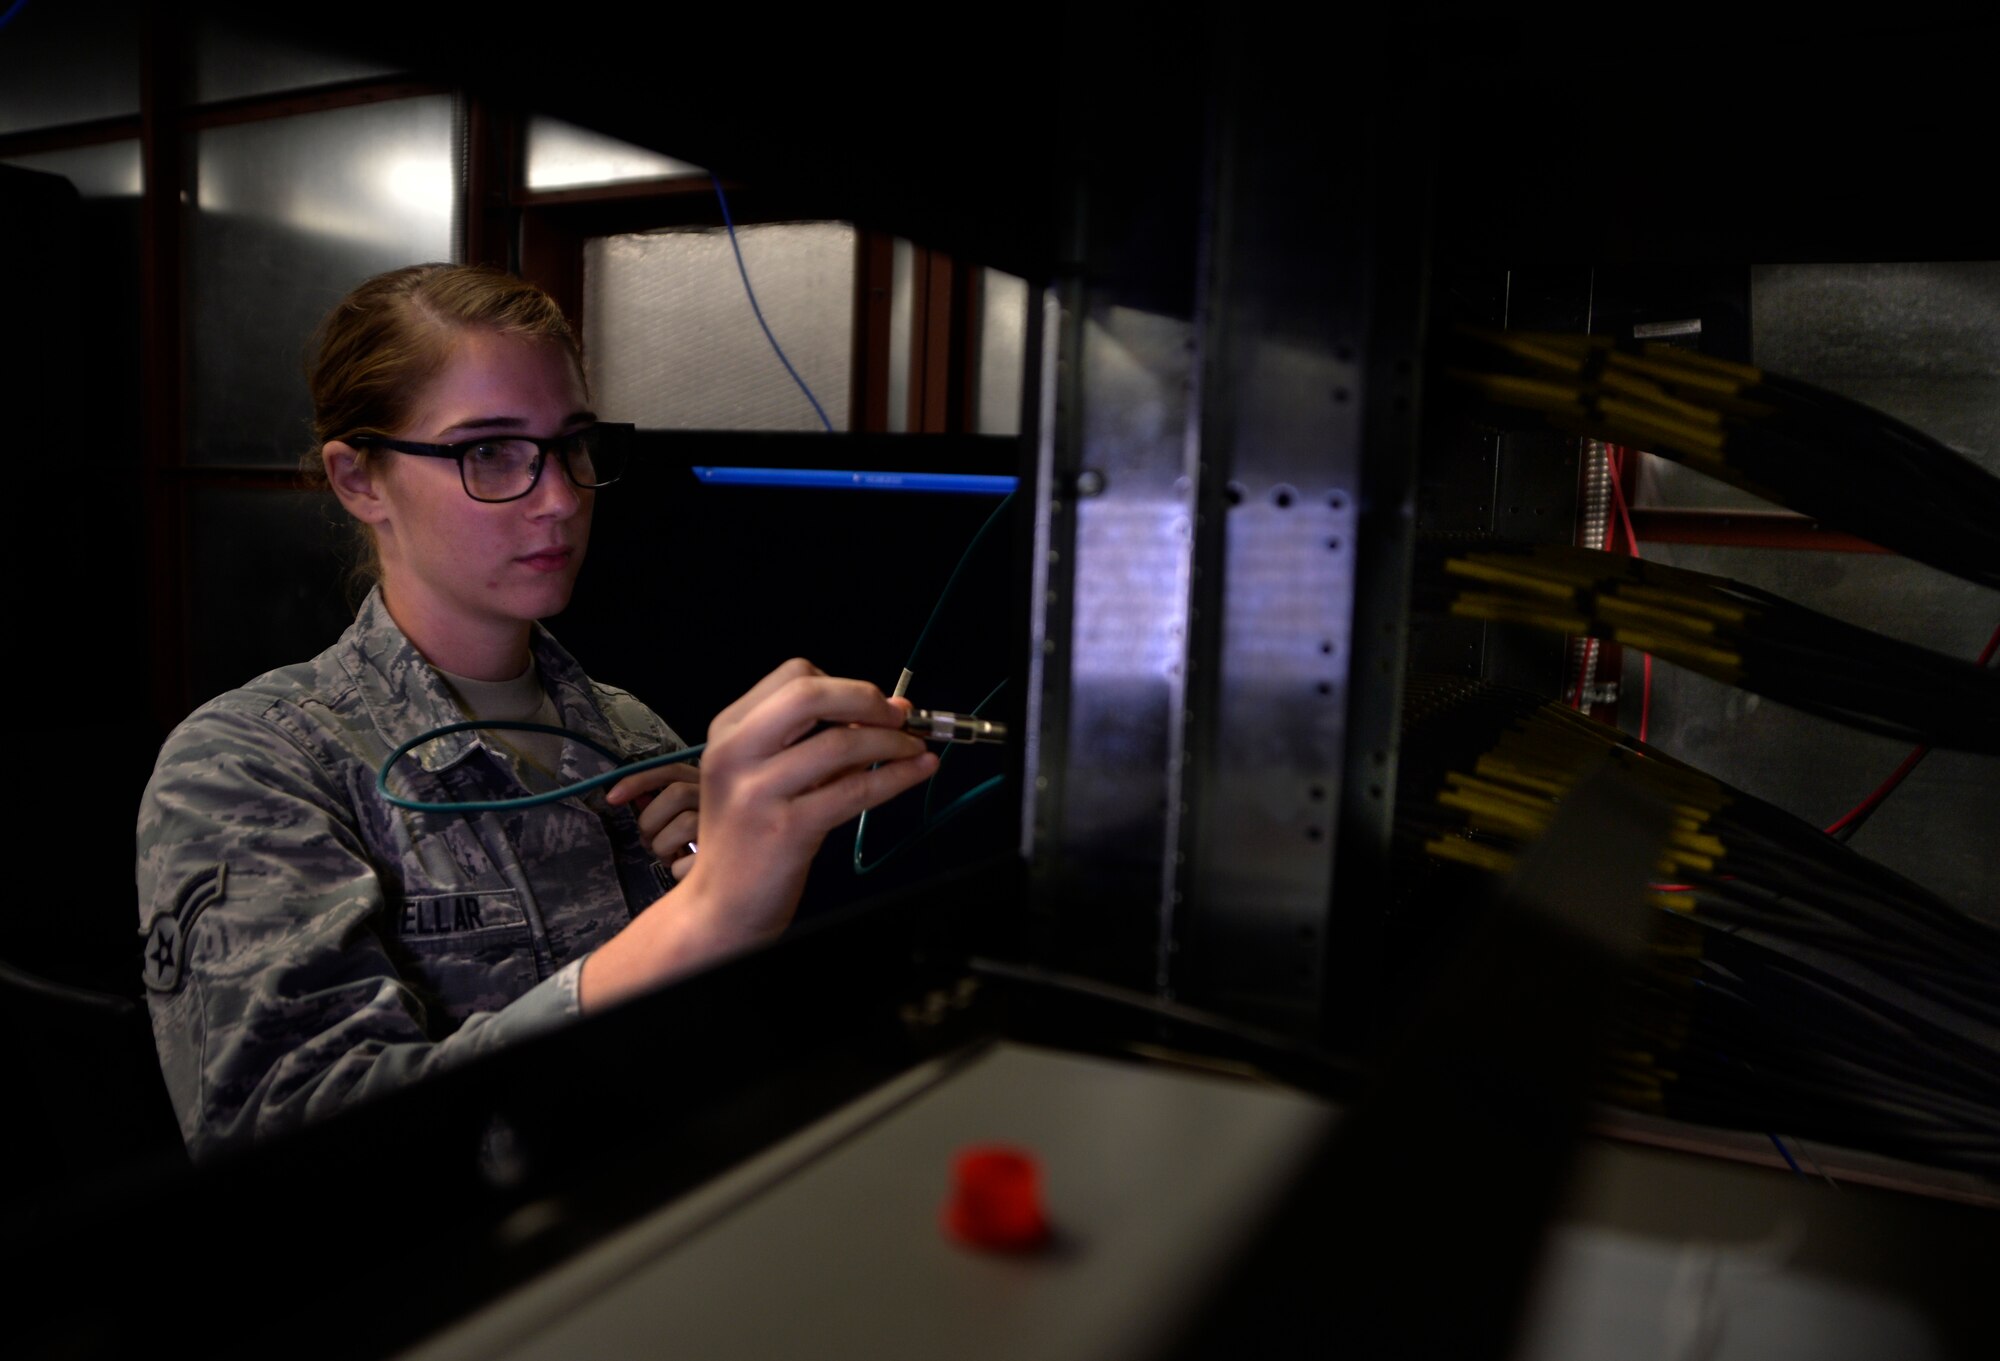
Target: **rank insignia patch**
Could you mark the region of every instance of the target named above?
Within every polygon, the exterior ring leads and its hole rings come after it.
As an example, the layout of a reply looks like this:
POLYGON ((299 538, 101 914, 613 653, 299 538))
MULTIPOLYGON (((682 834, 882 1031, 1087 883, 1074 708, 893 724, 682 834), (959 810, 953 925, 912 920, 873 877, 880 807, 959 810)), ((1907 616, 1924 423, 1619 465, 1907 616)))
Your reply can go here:
POLYGON ((148 990, 167 993, 177 991, 182 983, 188 938, 195 920, 207 906, 223 897, 226 883, 226 867, 219 862, 191 879, 177 899, 172 909, 156 913, 145 932, 143 978, 148 990))

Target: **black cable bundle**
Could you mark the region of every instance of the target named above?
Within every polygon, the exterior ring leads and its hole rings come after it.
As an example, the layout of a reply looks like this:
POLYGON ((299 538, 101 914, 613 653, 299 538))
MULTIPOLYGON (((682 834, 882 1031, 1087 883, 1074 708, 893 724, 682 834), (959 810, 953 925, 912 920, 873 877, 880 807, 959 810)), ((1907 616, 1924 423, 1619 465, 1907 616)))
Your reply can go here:
POLYGON ((1908 741, 2000 755, 2000 672, 1862 629, 1739 582, 1641 559, 1563 545, 1519 545, 1497 540, 1430 538, 1417 547, 1414 606, 1459 617, 1517 624, 1565 635, 1604 638, 1852 727, 1908 741))
POLYGON ((1605 336, 1468 330, 1461 332, 1462 351, 1445 371, 1497 408, 1534 411, 1558 428, 1658 453, 1901 554, 1986 586, 2000 588, 2000 480, 1942 443, 1871 408, 1801 382, 1657 342, 1619 342, 1605 336))
POLYGON ((1991 1175, 2000 1174, 2000 929, 1976 920, 1802 821, 1563 706, 1482 682, 1418 677, 1409 684, 1396 821, 1397 852, 1414 880, 1430 880, 1436 902, 1464 895, 1459 875, 1503 877, 1580 775, 1609 758, 1675 808, 1675 827, 1652 896, 1663 916, 1645 979, 1627 992, 1600 1092, 1610 1100, 1680 1118, 1816 1139, 1991 1175))

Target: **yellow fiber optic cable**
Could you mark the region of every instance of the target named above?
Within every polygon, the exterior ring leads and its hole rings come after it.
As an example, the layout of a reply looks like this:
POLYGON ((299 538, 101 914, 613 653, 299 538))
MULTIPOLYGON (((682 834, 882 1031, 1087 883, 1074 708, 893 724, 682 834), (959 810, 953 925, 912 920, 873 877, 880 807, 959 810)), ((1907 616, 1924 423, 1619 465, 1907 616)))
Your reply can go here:
POLYGON ((1719 601, 1647 584, 1626 582, 1618 587, 1618 598, 1644 602, 1702 613, 1724 623, 1742 624, 1748 615, 1744 608, 1719 601))
POLYGON ((1616 595, 1599 595, 1594 603, 1595 612, 1603 619, 1613 624, 1652 624, 1685 630, 1706 636, 1714 636, 1717 621, 1690 614, 1684 611, 1622 598, 1616 595))
POLYGON ((1574 586, 1552 582, 1511 564, 1503 566, 1484 555, 1445 560, 1444 570, 1452 575, 1518 586, 1564 603, 1572 603, 1575 591, 1574 586))
POLYGON ((1764 382, 1764 374, 1760 369, 1744 363, 1729 360, 1657 341, 1642 343, 1641 350, 1646 358, 1663 361, 1732 378, 1747 388, 1764 382))

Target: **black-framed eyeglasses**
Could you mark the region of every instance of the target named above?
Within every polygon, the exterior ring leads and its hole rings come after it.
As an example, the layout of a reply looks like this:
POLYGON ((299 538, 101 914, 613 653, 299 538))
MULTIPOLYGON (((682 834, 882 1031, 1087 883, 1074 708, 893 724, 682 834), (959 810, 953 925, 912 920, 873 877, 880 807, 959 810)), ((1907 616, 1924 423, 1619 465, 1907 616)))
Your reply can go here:
POLYGON ((456 460, 465 492, 475 501, 498 503, 524 498, 535 489, 549 454, 554 454, 575 488, 598 489, 616 482, 626 470, 634 424, 599 421, 574 432, 547 438, 505 435, 449 444, 425 443, 371 435, 349 437, 343 442, 358 447, 383 448, 410 455, 456 460))

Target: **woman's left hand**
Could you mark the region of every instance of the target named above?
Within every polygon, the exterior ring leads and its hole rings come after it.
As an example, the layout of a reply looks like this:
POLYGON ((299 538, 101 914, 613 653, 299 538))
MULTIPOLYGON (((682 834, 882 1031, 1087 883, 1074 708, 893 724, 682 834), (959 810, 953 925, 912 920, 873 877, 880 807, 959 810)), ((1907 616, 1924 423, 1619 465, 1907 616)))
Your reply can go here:
POLYGON ((700 771, 690 763, 676 763, 633 774, 613 784, 606 794, 607 801, 614 806, 629 804, 636 809, 641 833, 654 856, 668 867, 676 880, 681 879, 692 865, 693 846, 699 839, 700 771))

